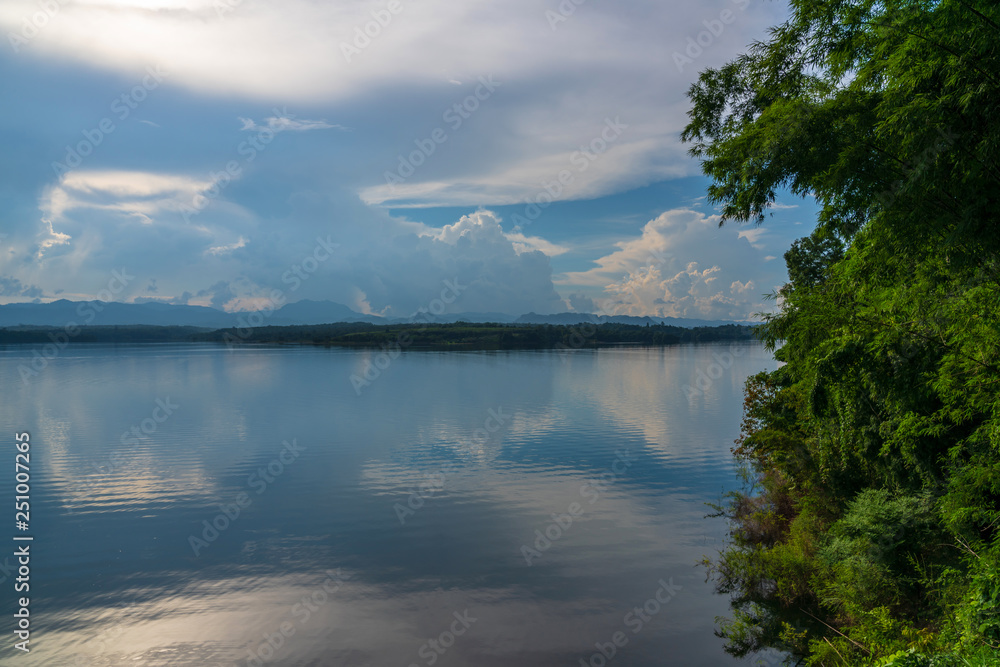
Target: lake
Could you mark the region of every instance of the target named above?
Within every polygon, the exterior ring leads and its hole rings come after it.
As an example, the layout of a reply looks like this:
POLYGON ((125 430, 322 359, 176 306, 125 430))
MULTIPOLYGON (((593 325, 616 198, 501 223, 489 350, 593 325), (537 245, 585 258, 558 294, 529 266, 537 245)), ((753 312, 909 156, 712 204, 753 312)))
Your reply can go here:
POLYGON ((724 521, 704 518, 710 503, 738 484, 729 448, 739 431, 744 378, 777 363, 760 345, 724 344, 586 351, 406 352, 395 358, 372 351, 301 347, 139 346, 71 346, 24 382, 19 367, 31 364, 33 347, 0 349, 0 420, 8 446, 0 490, 9 514, 3 552, 3 665, 362 666, 735 665, 713 633, 716 616, 727 614, 727 599, 713 593, 698 559, 717 550, 725 534, 724 521), (14 434, 30 432, 31 522, 30 599, 30 654, 13 649, 14 543, 14 434))

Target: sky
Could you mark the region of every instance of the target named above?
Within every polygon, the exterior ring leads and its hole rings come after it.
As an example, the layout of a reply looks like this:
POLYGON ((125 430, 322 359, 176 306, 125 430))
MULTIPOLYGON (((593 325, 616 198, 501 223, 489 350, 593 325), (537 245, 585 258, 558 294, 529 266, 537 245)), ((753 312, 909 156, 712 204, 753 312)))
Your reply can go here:
POLYGON ((337 301, 363 313, 405 318, 448 293, 447 312, 538 313, 575 312, 743 320, 775 307, 766 297, 787 280, 782 255, 793 240, 813 230, 816 208, 811 200, 783 195, 763 226, 719 224, 717 210, 704 199, 708 181, 680 139, 689 107, 686 92, 701 70, 729 62, 786 17, 787 5, 770 0, 493 0, 5 0, 0 5, 0 148, 0 303, 92 299, 201 305, 239 312, 302 299, 337 301))

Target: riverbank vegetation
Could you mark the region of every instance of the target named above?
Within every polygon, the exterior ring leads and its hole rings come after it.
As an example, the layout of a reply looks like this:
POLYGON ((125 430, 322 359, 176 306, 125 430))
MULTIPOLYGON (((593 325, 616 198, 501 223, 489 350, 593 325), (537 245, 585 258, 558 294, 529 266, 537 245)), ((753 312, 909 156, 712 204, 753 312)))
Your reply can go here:
POLYGON ((717 506, 732 526, 727 547, 705 563, 719 591, 731 596, 732 612, 718 628, 732 654, 748 655, 770 648, 786 652, 789 664, 895 666, 1000 665, 1000 281, 1000 7, 992 0, 791 0, 791 18, 735 62, 703 72, 691 91, 691 120, 683 135, 711 178, 710 199, 721 206, 722 221, 761 223, 779 190, 815 198, 820 210, 815 231, 785 253, 790 282, 775 295, 781 308, 759 330, 784 366, 747 380, 742 434, 733 451, 747 483, 717 506))
POLYGON ((644 326, 619 324, 542 325, 457 323, 445 324, 416 323, 391 325, 377 325, 359 322, 300 326, 274 326, 212 330, 190 327, 142 326, 93 326, 62 329, 47 327, 21 327, 0 329, 0 344, 38 345, 61 348, 70 343, 113 343, 117 344, 207 342, 235 345, 254 344, 335 346, 339 347, 456 350, 549 349, 579 349, 626 345, 658 346, 691 343, 754 341, 754 327, 746 325, 688 328, 663 325, 644 326))

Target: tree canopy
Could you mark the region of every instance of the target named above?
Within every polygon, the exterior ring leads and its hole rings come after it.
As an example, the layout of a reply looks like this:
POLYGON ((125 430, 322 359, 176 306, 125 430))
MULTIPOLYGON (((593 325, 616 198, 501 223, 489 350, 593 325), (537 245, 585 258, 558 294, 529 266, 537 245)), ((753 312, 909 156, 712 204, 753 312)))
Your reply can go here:
POLYGON ((732 63, 703 72, 689 93, 692 104, 684 138, 712 181, 708 198, 721 207, 722 222, 761 224, 781 190, 815 199, 820 208, 815 230, 785 253, 790 281, 776 294, 780 307, 761 329, 763 339, 786 365, 748 380, 743 432, 734 451, 746 474, 747 488, 732 493, 717 509, 732 523, 728 547, 708 564, 719 590, 732 596, 732 615, 720 625, 730 652, 741 656, 772 647, 810 665, 858 664, 891 665, 1000 664, 1000 240, 996 205, 1000 187, 1000 6, 993 0, 791 0, 790 18, 732 63))

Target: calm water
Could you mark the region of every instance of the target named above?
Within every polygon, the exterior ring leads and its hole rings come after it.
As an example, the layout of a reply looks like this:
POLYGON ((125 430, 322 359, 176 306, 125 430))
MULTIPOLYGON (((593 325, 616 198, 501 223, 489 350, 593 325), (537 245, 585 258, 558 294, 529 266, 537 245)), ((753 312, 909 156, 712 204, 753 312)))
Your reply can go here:
POLYGON ((378 358, 373 352, 302 348, 229 350, 215 346, 71 347, 39 374, 22 383, 17 367, 31 361, 31 348, 0 349, 0 421, 6 441, 0 496, 6 509, 0 563, 13 554, 13 434, 23 430, 32 434, 31 648, 27 656, 12 649, 13 575, 3 570, 2 664, 29 666, 80 665, 268 665, 479 666, 604 664, 597 645, 615 654, 609 665, 731 665, 713 631, 715 616, 726 613, 726 599, 712 594, 696 561, 717 548, 726 528, 720 521, 705 519, 706 505, 736 483, 729 451, 741 417, 741 391, 745 376, 776 364, 760 346, 739 347, 731 365, 728 345, 559 352, 448 353, 407 352, 357 393, 350 379, 378 358))

